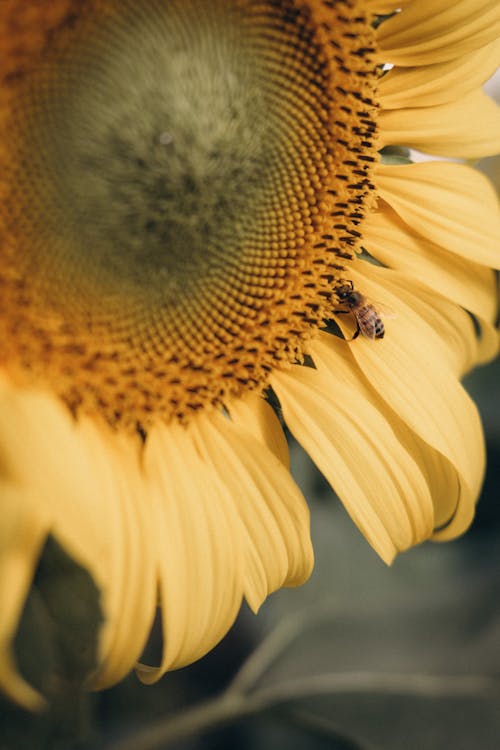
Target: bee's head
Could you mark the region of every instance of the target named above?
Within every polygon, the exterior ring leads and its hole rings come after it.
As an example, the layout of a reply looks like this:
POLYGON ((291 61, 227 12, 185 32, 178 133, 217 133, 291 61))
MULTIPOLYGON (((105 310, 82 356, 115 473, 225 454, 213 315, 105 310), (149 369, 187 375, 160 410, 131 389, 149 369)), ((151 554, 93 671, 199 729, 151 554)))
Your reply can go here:
POLYGON ((336 295, 340 302, 343 302, 351 306, 355 306, 359 304, 362 299, 362 295, 358 292, 353 289, 352 281, 338 286, 335 290, 336 295))
POLYGON ((353 293, 353 289, 352 282, 346 283, 335 288, 335 293, 339 300, 340 301, 345 301, 349 295, 353 293))

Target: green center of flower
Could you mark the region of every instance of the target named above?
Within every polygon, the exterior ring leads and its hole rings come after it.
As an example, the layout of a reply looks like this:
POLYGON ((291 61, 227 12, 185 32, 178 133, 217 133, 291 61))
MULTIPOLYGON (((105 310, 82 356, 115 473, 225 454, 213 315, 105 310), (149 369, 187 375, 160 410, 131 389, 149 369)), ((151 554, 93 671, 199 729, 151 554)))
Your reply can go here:
MULTIPOLYGON (((175 308, 187 302, 196 316, 202 312, 197 306, 218 287, 217 278, 231 276, 231 265, 244 266, 263 229, 269 246, 273 228, 286 230, 283 221, 298 165, 292 150, 301 139, 298 120, 285 129, 279 124, 286 115, 286 98, 275 96, 282 73, 274 72, 267 48, 259 49, 254 26, 245 27, 258 16, 248 3, 244 9, 227 3, 212 3, 210 14, 202 1, 186 3, 153 4, 146 12, 129 2, 118 20, 108 20, 88 45, 81 43, 60 63, 56 75, 35 77, 27 101, 37 125, 22 140, 19 158, 28 164, 32 183, 29 199, 34 233, 42 238, 27 261, 37 260, 46 270, 46 280, 64 278, 63 290, 56 282, 51 292, 57 298, 63 295, 62 306, 66 314, 77 304, 86 314, 90 296, 92 314, 104 313, 119 300, 140 315, 163 315, 165 306, 175 308)), ((274 44, 278 48, 290 41, 286 29, 276 30, 274 44)), ((299 83, 306 88, 310 74, 306 68, 299 83)), ((290 51, 286 79, 293 68, 293 50, 290 51)))
POLYGON ((208 404, 216 404, 246 388, 262 387, 271 368, 300 357, 303 339, 328 315, 332 284, 342 270, 339 258, 348 258, 357 233, 344 207, 357 217, 370 188, 369 171, 372 130, 367 82, 374 69, 364 53, 353 58, 353 71, 344 64, 349 52, 334 41, 337 23, 341 41, 350 28, 349 44, 365 50, 369 26, 351 4, 320 3, 319 8, 293 0, 254 2, 250 0, 156 0, 147 4, 97 0, 89 3, 76 22, 60 23, 31 69, 19 71, 22 82, 12 104, 8 122, 13 155, 6 168, 12 189, 9 204, 12 262, 3 279, 16 277, 17 287, 9 286, 10 332, 6 358, 52 383, 72 408, 98 409, 108 421, 147 424, 151 414, 181 418, 208 404), (358 161, 364 138, 366 161, 358 161))

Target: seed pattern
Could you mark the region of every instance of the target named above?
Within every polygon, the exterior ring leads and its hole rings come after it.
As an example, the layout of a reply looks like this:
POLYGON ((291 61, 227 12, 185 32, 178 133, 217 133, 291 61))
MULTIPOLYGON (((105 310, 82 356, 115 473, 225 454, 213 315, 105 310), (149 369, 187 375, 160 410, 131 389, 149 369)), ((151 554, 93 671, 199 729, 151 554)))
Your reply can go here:
POLYGON ((302 361, 304 345, 337 305, 334 291, 360 244, 362 219, 374 199, 371 175, 376 158, 376 70, 371 23, 355 1, 247 0, 153 0, 146 8, 129 0, 26 2, 22 14, 11 0, 0 8, 0 42, 12 40, 0 78, 0 176, 2 262, 0 288, 5 312, 0 322, 0 361, 20 381, 37 381, 56 391, 74 412, 97 414, 121 429, 146 431, 155 419, 187 421, 193 413, 250 389, 264 390, 271 370, 302 361), (134 81, 132 70, 143 70, 134 81))

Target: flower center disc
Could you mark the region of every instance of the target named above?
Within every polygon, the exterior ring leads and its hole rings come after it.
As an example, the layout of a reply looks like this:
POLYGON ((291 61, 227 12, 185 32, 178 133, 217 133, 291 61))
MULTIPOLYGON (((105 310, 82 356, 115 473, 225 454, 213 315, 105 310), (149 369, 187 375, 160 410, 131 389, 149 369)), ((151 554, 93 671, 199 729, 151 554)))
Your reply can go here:
POLYGON ((3 239, 0 284, 7 312, 0 329, 0 358, 15 374, 45 381, 75 410, 101 414, 109 423, 147 427, 153 417, 186 419, 192 412, 249 388, 262 388, 272 367, 300 358, 304 338, 327 317, 332 286, 356 242, 358 224, 370 191, 369 172, 373 158, 371 29, 354 2, 312 3, 290 0, 153 0, 147 3, 118 0, 28 2, 26 14, 9 1, 0 15, 1 40, 14 37, 2 83, 0 133, 9 142, 8 153, 0 152, 3 239))

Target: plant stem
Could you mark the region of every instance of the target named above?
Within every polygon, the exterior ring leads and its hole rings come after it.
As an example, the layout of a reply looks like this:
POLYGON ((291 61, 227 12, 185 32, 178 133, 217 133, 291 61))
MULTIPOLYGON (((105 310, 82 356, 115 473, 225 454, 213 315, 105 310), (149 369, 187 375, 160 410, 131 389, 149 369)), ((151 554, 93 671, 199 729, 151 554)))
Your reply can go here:
POLYGON ((180 740, 185 737, 199 734, 213 727, 218 727, 248 713, 244 696, 229 693, 225 693, 198 705, 190 708, 175 716, 171 716, 148 727, 139 731, 128 738, 111 745, 108 750, 153 750, 165 744, 180 740))
POLYGON ((344 673, 332 673, 292 679, 247 693, 240 692, 231 688, 213 699, 173 717, 161 721, 125 740, 112 745, 108 750, 156 750, 160 747, 188 736, 193 736, 243 717, 256 714, 286 703, 316 696, 353 693, 408 695, 426 699, 455 696, 464 698, 490 694, 499 690, 498 679, 479 676, 437 676, 421 674, 398 674, 370 672, 348 672, 344 673))

